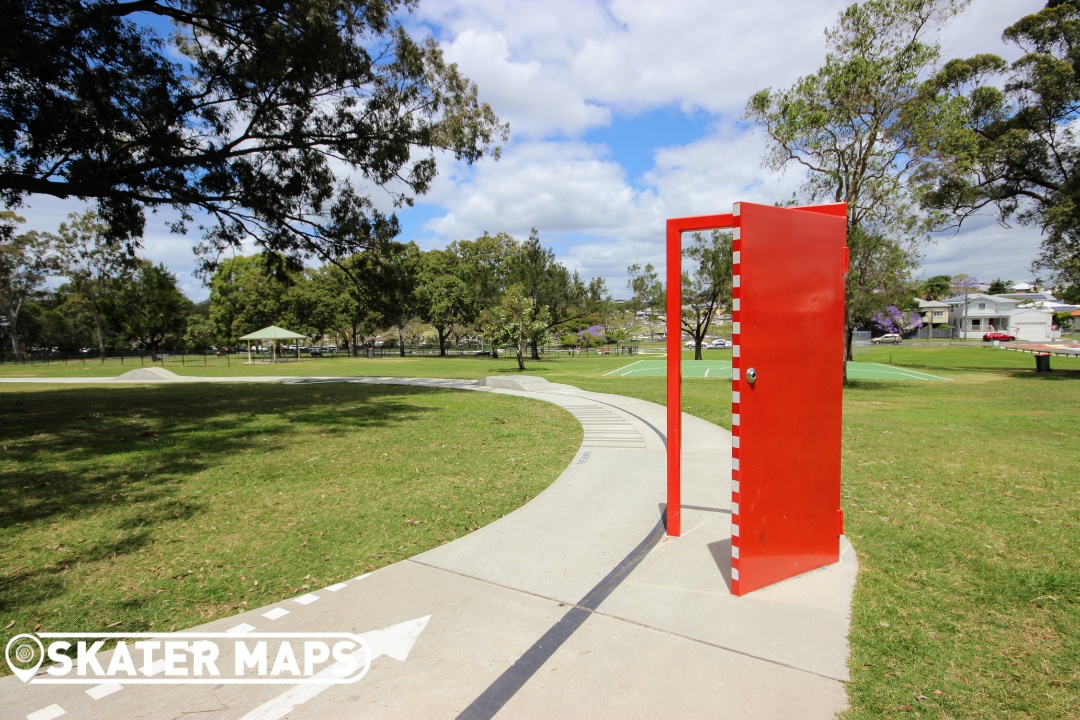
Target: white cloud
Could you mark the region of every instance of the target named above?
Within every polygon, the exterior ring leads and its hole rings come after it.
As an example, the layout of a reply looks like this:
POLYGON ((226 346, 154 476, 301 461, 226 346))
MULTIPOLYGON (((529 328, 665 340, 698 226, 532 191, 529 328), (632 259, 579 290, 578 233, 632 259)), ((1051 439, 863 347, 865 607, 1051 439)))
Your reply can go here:
POLYGON ((738 116, 751 93, 768 85, 786 85, 817 64, 824 52, 824 31, 845 3, 833 0, 793 3, 776 0, 754 3, 717 2, 713 0, 673 0, 661 3, 639 0, 614 0, 610 3, 563 0, 541 3, 506 3, 443 0, 421 4, 418 18, 437 25, 448 58, 457 63, 466 75, 478 83, 483 98, 511 123, 512 132, 533 138, 548 134, 572 135, 609 122, 611 109, 634 112, 666 106, 738 116))
POLYGON ((639 216, 638 193, 627 185, 622 167, 612 159, 604 157, 604 148, 580 142, 538 142, 517 144, 509 148, 498 163, 485 163, 476 167, 470 182, 441 188, 432 196, 451 209, 444 217, 428 222, 427 229, 448 238, 475 236, 484 230, 526 233, 532 226, 553 232, 603 233, 612 231, 639 216))
MULTIPOLYGON (((668 217, 725 211, 736 199, 770 203, 789 198, 802 177, 797 168, 778 176, 759 166, 765 142, 737 121, 750 94, 767 86, 782 88, 820 66, 825 55, 824 29, 832 25, 848 0, 734 2, 730 0, 547 0, 543 3, 501 0, 422 0, 411 21, 428 26, 444 46, 447 57, 479 85, 481 95, 511 126, 512 139, 501 160, 465 167, 444 159, 431 193, 423 199, 426 222, 418 239, 426 248, 488 232, 508 231, 523 238, 533 226, 566 264, 588 277, 605 277, 614 293, 623 293, 625 267, 634 262, 663 263, 663 221, 668 217), (681 145, 641 148, 654 158, 653 168, 638 179, 629 179, 619 157, 602 144, 581 141, 582 133, 609 125, 614 117, 659 109, 704 113, 713 121, 703 136, 681 145)), ((990 223, 972 225, 955 237, 944 237, 928 249, 924 266, 926 274, 966 272, 983 277, 1023 278, 1038 245, 1038 234, 1024 229, 1004 230, 990 223)), ((1005 50, 999 37, 1005 26, 1042 7, 1042 0, 978 0, 942 33, 945 58, 1005 50)), ((195 264, 191 249, 199 231, 186 238, 169 234, 161 216, 148 215, 144 256, 167 264, 192 298, 206 297, 206 289, 190 275, 195 264)), ((51 231, 78 205, 36 197, 24 213, 34 228, 51 231)), ((386 195, 375 189, 373 200, 388 207, 386 195)))
POLYGON ((1002 31, 1026 15, 1037 12, 1045 7, 1045 0, 996 0, 989 2, 977 1, 971 3, 967 9, 945 27, 941 35, 944 59, 959 57, 969 57, 979 53, 991 52, 1013 60, 1020 52, 1013 46, 1006 46, 1001 39, 1002 31))
POLYGON ((990 217, 980 216, 969 219, 959 233, 947 232, 936 234, 936 242, 926 250, 921 267, 920 277, 930 277, 936 275, 954 275, 963 273, 987 282, 997 278, 1018 281, 1032 278, 1031 263, 1037 254, 1042 238, 1037 230, 1020 226, 1002 227, 990 217))
POLYGON ((610 123, 610 110, 595 103, 586 101, 578 91, 555 73, 548 73, 544 65, 536 58, 519 63, 511 59, 507 42, 502 33, 465 30, 444 48, 447 59, 466 69, 467 75, 483 89, 483 99, 491 104, 511 126, 516 136, 542 137, 559 133, 574 135, 593 127, 610 123))

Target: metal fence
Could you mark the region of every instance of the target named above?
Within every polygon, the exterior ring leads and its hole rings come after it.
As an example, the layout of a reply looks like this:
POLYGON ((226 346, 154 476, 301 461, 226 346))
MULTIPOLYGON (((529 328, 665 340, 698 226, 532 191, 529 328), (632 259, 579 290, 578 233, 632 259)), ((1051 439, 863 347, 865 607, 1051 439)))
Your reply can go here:
POLYGON ((852 355, 863 354, 868 352, 872 346, 871 339, 871 331, 855 330, 852 334, 852 355))
MULTIPOLYGON (((151 353, 142 351, 108 352, 104 355, 94 352, 71 352, 52 350, 29 350, 17 357, 11 352, 0 352, 0 365, 115 365, 127 367, 159 366, 228 367, 235 363, 246 363, 248 358, 247 350, 238 352, 173 350, 160 353, 155 361, 151 353)), ((401 356, 400 348, 380 346, 376 347, 358 347, 347 350, 302 350, 300 359, 346 357, 374 359, 401 356)), ((541 357, 580 357, 614 355, 638 355, 638 346, 615 345, 592 348, 571 349, 551 347, 540 347, 541 357)), ((467 348, 447 348, 446 357, 491 357, 491 349, 467 348)), ((405 348, 405 357, 438 357, 440 353, 437 347, 405 348)), ((502 347, 498 350, 500 357, 513 357, 517 353, 515 348, 502 347)), ((284 351, 277 357, 284 362, 296 358, 295 351, 284 351)), ((268 352, 254 352, 250 354, 254 360, 269 360, 271 356, 268 352)))

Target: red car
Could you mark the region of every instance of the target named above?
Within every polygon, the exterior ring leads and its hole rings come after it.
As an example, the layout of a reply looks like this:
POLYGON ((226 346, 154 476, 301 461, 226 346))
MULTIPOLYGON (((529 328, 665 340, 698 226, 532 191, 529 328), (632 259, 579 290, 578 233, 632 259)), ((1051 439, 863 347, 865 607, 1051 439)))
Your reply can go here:
POLYGON ((986 342, 997 340, 998 341, 1015 341, 1015 336, 999 331, 993 331, 984 334, 982 340, 986 342))

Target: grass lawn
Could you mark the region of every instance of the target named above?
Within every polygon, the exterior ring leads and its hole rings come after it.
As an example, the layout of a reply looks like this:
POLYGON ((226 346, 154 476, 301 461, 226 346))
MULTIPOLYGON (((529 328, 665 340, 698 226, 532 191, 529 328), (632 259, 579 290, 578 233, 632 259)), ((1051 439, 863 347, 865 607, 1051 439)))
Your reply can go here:
MULTIPOLYGON (((496 485, 507 457, 528 457, 533 473, 548 483, 566 463, 579 437, 574 423, 553 408, 518 447, 535 445, 555 433, 566 433, 550 447, 542 473, 539 459, 494 437, 523 423, 518 399, 481 396, 509 403, 480 417, 442 399, 472 395, 361 386, 209 387, 196 398, 178 388, 41 389, 2 385, 4 509, 25 503, 24 519, 0 515, 4 574, 2 617, 57 628, 57 620, 101 628, 120 619, 124 629, 179 627, 349 576, 467 531, 479 508, 494 517, 500 493, 514 506, 536 490, 496 485), (481 460, 470 471, 450 476, 437 490, 422 484, 394 494, 403 504, 377 516, 392 481, 409 483, 408 471, 422 457, 442 468, 448 434, 473 421, 459 442, 481 460), (338 560, 330 541, 352 531, 382 544, 353 550, 338 560), (107 422, 124 441, 108 452, 98 451, 93 422, 107 422), (119 589, 106 607, 89 604, 98 596, 82 586, 119 589), (347 493, 322 489, 364 487, 374 493, 347 506, 347 493), (65 502, 55 500, 54 484, 65 478, 75 494, 65 502), (243 498, 229 516, 220 500, 228 491, 243 498), (384 447, 422 447, 395 459, 384 447), (273 527, 275 534, 261 541, 252 528, 273 527), (388 408, 363 421, 364 408, 388 408), (93 472, 102 489, 84 486, 93 472), (83 603, 78 619, 62 617, 83 603), (272 543, 262 555, 251 544, 272 543), (360 474, 369 464, 386 471, 360 474), (475 438, 491 435, 487 450, 475 438)), ((859 382, 845 389, 844 504, 847 530, 862 564, 854 597, 849 718, 1080 718, 1080 359, 1052 358, 1053 374, 1035 374, 1032 356, 973 346, 907 344, 873 349, 858 360, 891 364, 948 378, 954 382, 859 382)), ((513 358, 326 359, 270 366, 244 366, 233 374, 400 375, 476 379, 485 375, 516 372, 513 358)), ((664 403, 665 379, 602 377, 633 359, 608 357, 551 360, 526 365, 552 381, 664 403)), ((685 411, 730 428, 730 383, 688 379, 683 385, 685 411)), ((34 372, 72 375, 56 366, 34 372)))
POLYGON ((1032 356, 1000 351, 938 348, 890 350, 897 364, 953 377, 954 383, 861 383, 845 391, 843 502, 848 535, 859 554, 860 568, 854 603, 849 718, 917 717, 952 718, 1080 718, 1080 481, 1077 474, 1080 431, 1080 360, 1053 358, 1054 374, 1035 374, 1032 356))
POLYGON ((503 396, 420 388, 355 385, 241 385, 110 387, 0 384, 0 646, 16 633, 35 631, 164 631, 184 628, 347 579, 449 541, 501 516, 535 496, 567 467, 580 445, 582 430, 568 413, 550 404, 503 396))

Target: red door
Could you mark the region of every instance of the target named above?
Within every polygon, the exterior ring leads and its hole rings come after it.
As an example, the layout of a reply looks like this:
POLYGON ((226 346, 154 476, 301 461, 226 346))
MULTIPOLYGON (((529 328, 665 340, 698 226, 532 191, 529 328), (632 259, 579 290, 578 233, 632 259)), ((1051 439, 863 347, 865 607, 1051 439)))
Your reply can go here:
POLYGON ((735 206, 733 321, 732 590, 736 596, 838 561, 842 520, 840 501, 844 280, 847 262, 845 205, 795 209, 742 203, 735 206))

